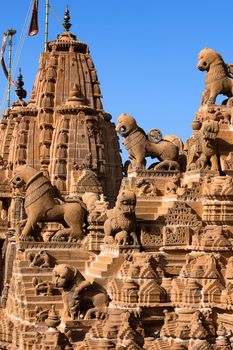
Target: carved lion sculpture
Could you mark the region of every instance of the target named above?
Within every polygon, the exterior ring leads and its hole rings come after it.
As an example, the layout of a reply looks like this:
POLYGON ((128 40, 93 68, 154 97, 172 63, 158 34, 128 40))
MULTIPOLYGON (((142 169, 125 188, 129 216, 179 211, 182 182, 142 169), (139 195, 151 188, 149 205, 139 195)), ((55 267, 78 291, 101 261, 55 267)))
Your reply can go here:
POLYGON ((65 264, 61 264, 54 267, 53 272, 53 283, 55 287, 64 289, 62 294, 64 305, 63 316, 66 318, 70 318, 75 319, 82 315, 86 319, 91 318, 93 315, 97 318, 101 318, 105 317, 109 300, 108 296, 104 288, 94 282, 92 283, 86 280, 80 271, 69 265, 65 264))
POLYGON ((116 204, 114 208, 107 211, 107 219, 104 224, 105 242, 108 243, 114 243, 114 237, 116 244, 121 245, 125 245, 129 243, 132 244, 138 244, 136 233, 136 219, 135 215, 136 197, 135 193, 128 191, 123 191, 119 193, 117 199, 116 204), (132 240, 132 242, 129 241, 132 240))
POLYGON ((14 177, 10 180, 13 187, 18 188, 26 184, 25 207, 25 211, 27 216, 26 223, 22 231, 20 239, 23 240, 30 240, 34 239, 33 232, 38 222, 59 222, 63 220, 65 221, 69 228, 65 228, 59 231, 53 236, 52 240, 60 240, 64 237, 68 237, 69 241, 75 241, 81 239, 83 235, 83 226, 85 215, 85 209, 81 202, 58 204, 55 198, 53 187, 50 182, 42 173, 31 167, 26 165, 24 165, 16 168, 14 172, 14 177))
POLYGON ((202 94, 202 104, 214 104, 217 96, 220 94, 226 95, 228 97, 233 97, 233 82, 232 77, 229 72, 230 65, 225 64, 221 55, 212 49, 206 48, 199 52, 197 68, 202 71, 206 71, 207 73, 205 82, 205 86, 206 90, 202 94))
POLYGON ((217 147, 216 140, 219 129, 218 122, 210 120, 211 121, 206 121, 202 123, 201 129, 197 135, 195 135, 195 139, 189 139, 187 147, 187 170, 192 170, 201 169, 199 170, 209 169, 213 171, 219 171, 219 162, 217 154, 217 147))
POLYGON ((145 133, 137 124, 134 118, 127 114, 124 113, 119 116, 117 125, 116 130, 121 136, 125 138, 123 142, 127 150, 132 163, 132 169, 138 169, 143 168, 145 164, 145 157, 157 158, 161 163, 156 167, 159 169, 163 168, 170 169, 178 169, 179 167, 178 159, 179 155, 179 150, 182 146, 182 142, 178 137, 174 136, 168 136, 164 139, 157 143, 150 141, 145 133))

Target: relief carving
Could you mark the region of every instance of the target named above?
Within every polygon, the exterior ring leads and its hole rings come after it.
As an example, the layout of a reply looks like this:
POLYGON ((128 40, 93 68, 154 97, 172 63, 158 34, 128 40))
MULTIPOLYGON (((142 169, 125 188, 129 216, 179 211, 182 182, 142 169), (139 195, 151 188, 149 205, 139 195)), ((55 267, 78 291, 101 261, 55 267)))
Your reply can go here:
POLYGON ((65 264, 61 264, 54 267, 53 272, 53 283, 55 287, 63 289, 62 295, 64 304, 63 315, 64 318, 72 319, 83 318, 87 319, 95 317, 96 318, 100 318, 104 317, 107 311, 108 301, 108 297, 106 291, 101 286, 94 282, 92 283, 86 280, 82 274, 76 269, 69 265, 65 264))
POLYGON ((33 254, 34 253, 29 253, 27 257, 28 257, 31 262, 29 266, 31 267, 35 267, 37 266, 41 268, 48 268, 53 267, 54 263, 53 259, 52 258, 47 252, 42 250, 38 252, 33 254))
POLYGON ((52 295, 53 289, 53 284, 47 281, 43 281, 39 278, 35 277, 33 277, 32 282, 35 292, 36 295, 52 295))

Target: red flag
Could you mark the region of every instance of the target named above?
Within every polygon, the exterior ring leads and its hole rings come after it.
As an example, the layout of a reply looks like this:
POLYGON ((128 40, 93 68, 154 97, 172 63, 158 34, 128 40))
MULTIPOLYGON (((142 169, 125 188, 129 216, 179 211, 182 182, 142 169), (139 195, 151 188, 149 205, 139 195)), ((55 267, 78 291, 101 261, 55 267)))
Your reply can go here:
POLYGON ((39 32, 38 21, 38 4, 39 0, 34 0, 33 8, 32 12, 32 16, 31 20, 28 34, 29 36, 33 36, 37 34, 39 32))

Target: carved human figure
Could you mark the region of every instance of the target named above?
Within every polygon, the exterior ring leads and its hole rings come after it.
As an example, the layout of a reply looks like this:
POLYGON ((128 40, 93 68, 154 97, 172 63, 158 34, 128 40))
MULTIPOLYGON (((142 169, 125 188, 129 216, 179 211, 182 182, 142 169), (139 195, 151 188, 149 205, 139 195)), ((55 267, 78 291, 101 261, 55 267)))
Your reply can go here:
POLYGON ((113 209, 107 210, 107 219, 104 224, 105 242, 108 243, 114 243, 114 237, 115 241, 118 245, 125 245, 130 242, 130 237, 133 241, 132 244, 138 244, 136 234, 136 219, 135 215, 136 197, 135 193, 128 191, 121 191, 118 196, 115 207, 113 209))
POLYGON ((107 313, 108 297, 106 291, 101 286, 94 282, 92 283, 86 280, 80 271, 67 264, 60 264, 55 266, 53 270, 53 283, 55 287, 64 289, 62 295, 64 304, 63 315, 64 318, 68 318, 75 319, 78 317, 84 316, 86 318, 91 318, 93 315, 97 318, 105 317, 103 316, 107 313), (84 313, 85 315, 81 314, 84 313))

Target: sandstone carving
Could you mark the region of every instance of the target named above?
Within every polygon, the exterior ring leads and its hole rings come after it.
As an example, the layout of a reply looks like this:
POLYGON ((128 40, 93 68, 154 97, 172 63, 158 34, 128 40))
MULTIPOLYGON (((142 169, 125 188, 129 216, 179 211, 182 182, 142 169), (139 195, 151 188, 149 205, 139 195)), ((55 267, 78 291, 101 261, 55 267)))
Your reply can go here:
POLYGON ((210 197, 229 197, 231 198, 233 194, 232 182, 233 180, 231 176, 226 176, 224 177, 220 176, 216 176, 212 178, 209 178, 207 176, 203 184, 203 194, 210 197))
POLYGON ((232 76, 229 71, 228 66, 224 61, 220 54, 213 50, 214 49, 206 48, 199 53, 198 57, 198 61, 197 68, 202 71, 207 71, 206 79, 205 84, 206 89, 202 95, 202 104, 214 104, 217 96, 220 94, 226 95, 229 98, 233 96, 233 83, 232 76))
POLYGON ((118 119, 116 130, 121 136, 125 138, 123 143, 127 150, 132 164, 132 169, 142 169, 145 165, 145 157, 149 157, 156 158, 160 161, 159 168, 174 169, 179 169, 178 157, 179 159, 179 148, 181 143, 178 137, 173 137, 172 142, 168 140, 164 139, 157 143, 149 140, 147 136, 143 130, 138 126, 134 118, 127 114, 121 114, 118 119))
MULTIPOLYGON (((130 158, 123 167, 118 139, 112 116, 103 109, 99 80, 87 45, 70 32, 70 15, 67 7, 64 18, 65 32, 49 43, 40 57, 39 67, 29 102, 23 101, 25 93, 20 72, 16 93, 19 100, 4 112, 0 124, 0 271, 0 350, 233 350, 233 100, 230 74, 233 66, 225 64, 219 55, 207 48, 200 53, 198 67, 207 72, 206 89, 194 117, 191 135, 184 147, 180 139, 172 135, 163 137, 159 129, 152 129, 146 134, 137 124, 134 118, 126 114, 120 115, 116 129, 122 137, 130 158), (219 93, 228 97, 221 105, 215 104, 219 93), (146 157, 157 158, 156 162, 146 167, 146 157)), ((154 118, 158 118, 156 102, 153 111, 154 118)))
POLYGON ((229 238, 229 235, 226 229, 221 228, 223 227, 208 226, 203 229, 197 230, 193 236, 192 245, 197 249, 202 249, 210 247, 217 250, 223 249, 226 250, 230 250, 232 249, 232 245, 228 238, 229 238))
POLYGON ((204 121, 202 125, 201 129, 195 139, 191 143, 188 148, 187 161, 187 169, 190 170, 201 169, 199 170, 209 169, 215 171, 219 171, 219 161, 217 153, 217 148, 216 139, 219 129, 218 122, 214 121, 204 121))
POLYGON ((136 233, 135 210, 136 202, 136 198, 135 193, 127 191, 123 191, 119 193, 117 199, 116 204, 114 208, 107 211, 107 219, 104 224, 105 242, 108 243, 113 243, 115 237, 115 242, 119 245, 134 244, 132 245, 138 244, 136 233))
POLYGON ((157 188, 153 182, 154 181, 151 181, 143 179, 140 179, 136 181, 136 185, 139 191, 138 190, 138 195, 141 196, 147 196, 145 197, 156 196, 158 193, 157 188))
POLYGON ((48 317, 49 309, 45 309, 44 311, 41 307, 36 306, 34 312, 35 310, 35 316, 36 322, 44 322, 48 317))
POLYGON ((38 295, 52 295, 53 287, 53 286, 50 282, 46 281, 42 281, 42 280, 36 277, 35 276, 32 280, 32 284, 33 284, 35 290, 35 294, 38 295))
POLYGON ((228 260, 225 273, 225 278, 228 279, 233 279, 233 257, 231 256, 228 260))
POLYGON ((26 184, 25 204, 25 210, 27 217, 26 222, 20 237, 21 240, 27 240, 34 239, 33 235, 33 231, 38 222, 60 221, 63 218, 69 227, 61 230, 54 235, 52 239, 55 240, 59 240, 66 236, 70 241, 82 239, 83 233, 83 227, 85 213, 84 206, 80 203, 69 203, 59 204, 56 202, 53 188, 49 180, 44 175, 33 168, 25 165, 16 168, 14 172, 14 176, 11 181, 12 186, 16 187, 20 187, 24 184, 26 184))
POLYGON ((39 252, 34 254, 30 253, 28 256, 29 259, 31 260, 30 267, 34 267, 37 266, 43 268, 47 268, 52 267, 53 263, 51 256, 45 251, 39 251, 39 252))
POLYGON ((74 319, 82 317, 89 318, 93 317, 93 313, 96 318, 104 317, 107 311, 108 297, 105 291, 102 287, 95 283, 91 283, 85 279, 83 275, 76 269, 66 264, 61 264, 54 267, 53 272, 53 282, 55 287, 63 289, 63 301, 64 305, 63 316, 65 318, 69 318, 74 319), (83 315, 82 313, 86 313, 83 315))

